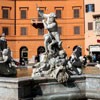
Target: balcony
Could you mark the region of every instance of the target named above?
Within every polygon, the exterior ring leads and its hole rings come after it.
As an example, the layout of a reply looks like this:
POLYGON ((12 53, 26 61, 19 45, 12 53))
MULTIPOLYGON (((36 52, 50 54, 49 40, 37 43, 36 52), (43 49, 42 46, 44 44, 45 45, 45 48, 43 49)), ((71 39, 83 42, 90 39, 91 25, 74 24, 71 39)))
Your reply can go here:
POLYGON ((32 18, 31 21, 32 26, 36 28, 40 28, 40 29, 44 28, 42 21, 42 18, 32 18))

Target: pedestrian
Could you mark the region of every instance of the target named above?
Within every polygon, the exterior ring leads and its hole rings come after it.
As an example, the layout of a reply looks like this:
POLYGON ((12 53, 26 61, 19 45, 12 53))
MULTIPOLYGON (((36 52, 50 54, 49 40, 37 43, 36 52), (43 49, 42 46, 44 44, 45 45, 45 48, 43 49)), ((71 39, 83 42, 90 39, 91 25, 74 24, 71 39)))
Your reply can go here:
POLYGON ((93 54, 92 56, 93 62, 96 62, 97 58, 96 60, 96 54, 93 54))

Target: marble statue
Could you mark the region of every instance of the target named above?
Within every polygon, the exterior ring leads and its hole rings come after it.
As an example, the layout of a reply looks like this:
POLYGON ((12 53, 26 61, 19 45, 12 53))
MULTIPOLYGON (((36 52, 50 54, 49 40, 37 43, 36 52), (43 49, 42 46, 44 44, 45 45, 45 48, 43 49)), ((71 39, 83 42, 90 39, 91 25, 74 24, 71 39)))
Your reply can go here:
POLYGON ((58 27, 57 23, 55 19, 56 18, 56 14, 55 13, 45 14, 41 11, 39 7, 37 7, 37 10, 39 14, 43 19, 42 22, 44 26, 44 28, 48 30, 48 33, 44 35, 44 39, 45 53, 41 54, 40 57, 40 62, 39 62, 34 65, 35 69, 33 68, 32 78, 33 77, 38 76, 42 77, 40 76, 49 76, 54 78, 58 80, 58 82, 64 82, 68 79, 69 75, 66 72, 66 65, 67 57, 66 57, 67 55, 63 49, 62 46, 62 40, 61 42, 60 37, 58 31, 58 27))
POLYGON ((48 14, 44 14, 40 9, 41 8, 37 7, 37 10, 39 14, 43 19, 42 22, 44 26, 44 28, 48 30, 48 33, 44 35, 44 42, 46 53, 48 52, 48 46, 50 42, 50 41, 55 40, 57 41, 59 46, 61 46, 62 41, 61 43, 60 39, 60 35, 59 37, 57 22, 55 21, 56 15, 56 14, 52 12, 53 13, 48 14))
POLYGON ((40 55, 40 62, 34 64, 33 69, 32 77, 38 77, 47 76, 55 78, 58 82, 62 83, 67 81, 69 79, 70 73, 73 74, 81 74, 81 71, 80 71, 82 64, 82 58, 80 61, 81 55, 81 49, 78 45, 77 47, 73 52, 73 53, 70 58, 69 60, 65 51, 62 47, 62 40, 61 42, 60 37, 58 31, 57 22, 55 21, 56 15, 55 13, 45 14, 41 11, 39 7, 37 7, 37 10, 40 15, 43 19, 42 22, 44 26, 44 28, 48 30, 48 33, 44 35, 44 41, 45 49, 46 51, 40 55), (76 64, 79 64, 77 67, 76 64), (73 72, 73 73, 70 72, 74 71, 73 72))
POLYGON ((7 48, 7 42, 5 37, 5 33, 2 33, 2 36, 0 38, 0 51, 4 51, 2 50, 7 48))
POLYGON ((82 67, 84 63, 84 59, 85 60, 82 55, 82 48, 79 46, 75 46, 77 47, 73 50, 72 54, 69 59, 67 65, 68 63, 68 66, 70 74, 72 74, 81 75, 82 73, 82 67))
POLYGON ((16 69, 13 63, 13 58, 11 57, 11 51, 10 48, 7 47, 7 42, 5 38, 5 35, 3 34, 2 37, 0 38, 0 46, 1 48, 0 48, 0 76, 6 76, 6 77, 15 77, 17 73, 16 69), (2 46, 2 47, 1 46, 2 46))

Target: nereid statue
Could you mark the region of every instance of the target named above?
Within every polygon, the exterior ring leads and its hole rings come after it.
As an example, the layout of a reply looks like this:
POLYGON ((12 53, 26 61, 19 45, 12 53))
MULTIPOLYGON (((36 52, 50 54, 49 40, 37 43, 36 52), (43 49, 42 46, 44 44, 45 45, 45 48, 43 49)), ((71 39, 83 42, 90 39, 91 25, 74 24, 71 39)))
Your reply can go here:
POLYGON ((70 59, 68 59, 67 55, 63 48, 62 47, 62 43, 60 39, 59 33, 58 32, 58 28, 56 20, 55 22, 56 15, 55 13, 45 14, 41 11, 39 7, 37 7, 37 10, 41 17, 42 15, 43 19, 42 22, 44 26, 44 28, 48 30, 48 33, 44 35, 44 41, 45 49, 45 53, 42 53, 40 56, 40 62, 36 63, 33 67, 34 67, 33 70, 32 77, 38 77, 45 76, 49 76, 54 78, 58 80, 57 81, 62 83, 63 82, 67 81, 71 73, 72 74, 81 74, 81 72, 80 72, 82 64, 80 60, 79 57, 81 57, 81 49, 78 45, 77 47, 73 52, 73 57, 70 57, 70 59), (76 62, 80 61, 78 62, 80 62, 79 64, 80 68, 76 68, 76 62), (80 54, 77 54, 78 51, 80 54), (76 72, 78 71, 79 73, 76 72), (76 70, 73 70, 74 69, 76 70))
POLYGON ((2 36, 0 38, 0 51, 4 51, 2 50, 7 48, 7 42, 5 37, 5 33, 2 33, 2 36))
POLYGON ((0 76, 13 77, 15 77, 17 73, 17 72, 13 64, 13 58, 11 56, 11 52, 10 48, 7 47, 7 42, 5 38, 5 34, 3 33, 1 38, 0 39, 0 76))

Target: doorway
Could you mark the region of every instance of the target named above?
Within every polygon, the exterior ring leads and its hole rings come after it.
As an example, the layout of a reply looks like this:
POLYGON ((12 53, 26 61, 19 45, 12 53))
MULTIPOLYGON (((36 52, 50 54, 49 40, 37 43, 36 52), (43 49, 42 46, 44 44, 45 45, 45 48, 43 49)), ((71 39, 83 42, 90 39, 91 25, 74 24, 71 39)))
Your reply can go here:
POLYGON ((20 48, 20 64, 23 65, 28 64, 28 48, 24 46, 20 48))
POLYGON ((96 57, 96 61, 99 61, 100 63, 100 52, 92 52, 93 56, 95 53, 96 57))

